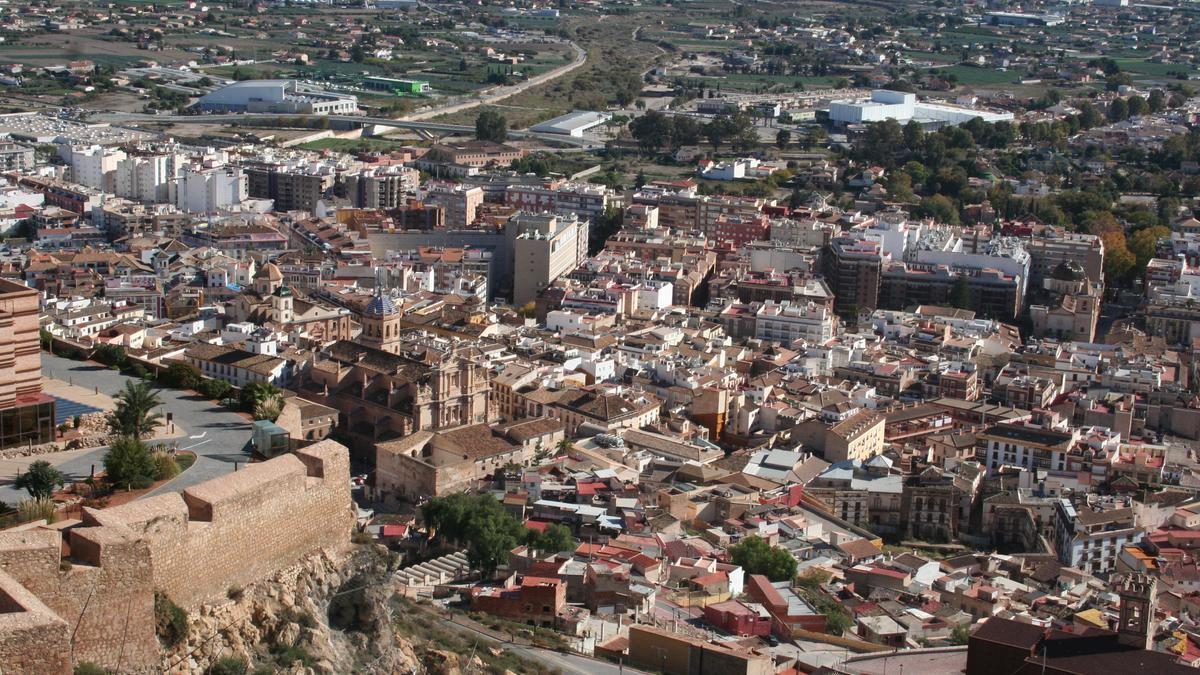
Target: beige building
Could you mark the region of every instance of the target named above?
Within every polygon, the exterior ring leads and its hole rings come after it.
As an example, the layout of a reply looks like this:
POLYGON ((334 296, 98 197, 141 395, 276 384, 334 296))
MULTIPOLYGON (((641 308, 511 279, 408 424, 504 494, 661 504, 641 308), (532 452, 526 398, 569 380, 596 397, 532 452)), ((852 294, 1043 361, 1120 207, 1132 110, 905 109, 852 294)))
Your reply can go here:
POLYGON ((474 424, 441 431, 420 431, 396 440, 378 444, 375 453, 375 487, 378 497, 386 501, 415 501, 423 497, 443 495, 471 489, 476 481, 488 477, 509 464, 527 466, 536 454, 534 446, 513 441, 483 424, 474 424))
POLYGON ((560 277, 576 269, 587 258, 589 225, 580 219, 546 214, 519 213, 509 220, 507 226, 507 237, 512 243, 513 269, 513 305, 521 306, 535 299, 541 291, 560 277))
POLYGON ((1044 295, 1049 300, 1042 304, 1032 304, 1029 308, 1034 337, 1048 336, 1058 339, 1090 343, 1094 341, 1103 295, 1103 283, 1089 280, 1082 266, 1072 261, 1066 261, 1059 264, 1043 282, 1044 295))
POLYGON ((886 443, 885 437, 886 415, 872 410, 864 409, 831 426, 827 426, 825 422, 815 419, 803 422, 793 428, 793 438, 803 444, 822 452, 825 460, 832 463, 854 460, 865 462, 883 451, 886 443))
POLYGON ((424 430, 436 430, 490 421, 488 373, 484 367, 464 357, 458 348, 426 343, 419 339, 396 341, 395 353, 344 340, 338 341, 321 351, 300 386, 305 398, 337 409, 345 422, 344 429, 362 443, 371 443, 389 440, 424 430))
POLYGON ((459 184, 437 182, 429 185, 425 203, 441 206, 443 210, 445 227, 453 229, 465 227, 475 222, 479 209, 484 201, 484 193, 481 187, 471 187, 459 184))
POLYGON ((28 443, 39 444, 54 440, 55 399, 42 393, 39 335, 39 295, 37 291, 17 282, 0 279, 0 347, 0 447, 28 443))

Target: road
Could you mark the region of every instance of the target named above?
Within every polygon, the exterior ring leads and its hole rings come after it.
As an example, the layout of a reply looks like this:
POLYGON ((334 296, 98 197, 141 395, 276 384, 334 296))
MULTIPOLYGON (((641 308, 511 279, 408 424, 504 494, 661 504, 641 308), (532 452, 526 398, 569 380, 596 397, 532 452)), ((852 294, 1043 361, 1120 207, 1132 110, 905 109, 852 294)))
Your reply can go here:
POLYGON ((697 608, 688 608, 682 607, 670 601, 663 597, 657 596, 655 602, 653 610, 653 616, 661 621, 669 621, 688 622, 700 618, 703 614, 701 610, 697 608))
POLYGON ((522 657, 542 664, 552 669, 556 669, 564 673, 574 673, 580 675, 621 675, 625 674, 646 675, 641 671, 625 666, 583 656, 536 647, 521 645, 497 639, 488 633, 456 620, 452 620, 445 623, 464 633, 477 636, 482 640, 497 645, 522 657))
MULTIPOLYGON (((272 123, 287 115, 252 113, 194 115, 131 113, 98 113, 89 116, 91 122, 124 123, 144 122, 149 123, 218 124, 258 121, 272 123)), ((322 119, 364 125, 383 126, 437 132, 445 134, 466 135, 474 134, 475 126, 450 124, 434 122, 354 115, 331 115, 318 116, 322 119)), ((589 140, 565 135, 513 130, 508 132, 510 138, 531 138, 544 141, 579 146, 587 146, 593 144, 589 140)))
POLYGON ((569 41, 569 45, 576 54, 572 62, 538 75, 519 83, 494 89, 484 96, 466 101, 446 104, 405 116, 401 119, 411 121, 427 120, 437 116, 459 112, 483 105, 494 104, 532 88, 563 76, 583 66, 587 60, 587 51, 575 43, 569 41))
MULTIPOLYGON (((174 480, 158 488, 155 492, 177 491, 233 471, 236 462, 243 464, 249 459, 248 444, 251 434, 251 425, 245 418, 193 393, 156 386, 156 392, 163 401, 162 412, 170 412, 184 435, 167 441, 178 444, 179 449, 195 452, 198 458, 193 466, 174 480)), ((135 379, 90 362, 75 361, 42 353, 42 371, 45 376, 89 387, 98 387, 101 392, 112 395, 121 390, 126 381, 135 379)), ((93 466, 100 472, 103 467, 104 447, 39 456, 55 464, 69 479, 82 480, 88 477, 93 466)), ((0 485, 0 502, 15 504, 28 495, 11 487, 10 481, 4 480, 0 485)))

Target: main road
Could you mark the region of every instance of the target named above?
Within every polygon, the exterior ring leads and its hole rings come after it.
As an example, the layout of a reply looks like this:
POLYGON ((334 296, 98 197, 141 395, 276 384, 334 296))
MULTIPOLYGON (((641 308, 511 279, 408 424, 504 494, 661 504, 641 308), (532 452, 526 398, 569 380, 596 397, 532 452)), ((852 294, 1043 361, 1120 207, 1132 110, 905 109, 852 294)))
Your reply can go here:
MULTIPOLYGON (((157 411, 171 414, 182 435, 163 442, 175 442, 180 450, 190 450, 198 455, 194 465, 175 479, 161 486, 156 492, 177 491, 233 471, 236 465, 248 462, 251 424, 246 418, 191 392, 156 386, 155 391, 164 404, 157 411)), ((114 395, 122 389, 127 381, 136 379, 91 362, 82 362, 42 353, 42 371, 45 376, 87 387, 97 387, 103 394, 114 395)), ((104 448, 56 453, 44 456, 58 467, 70 480, 82 480, 88 477, 93 467, 99 472, 103 469, 104 448)), ((0 501, 12 505, 28 496, 23 491, 15 490, 7 480, 0 483, 0 501)))
MULTIPOLYGON (((136 113, 97 113, 89 116, 89 120, 94 122, 125 123, 143 122, 148 123, 224 124, 255 121, 270 122, 294 117, 287 115, 260 113, 231 113, 191 115, 136 113)), ((331 114, 312 117, 369 126, 381 126, 438 132, 444 134, 469 135, 475 132, 475 126, 442 123, 418 120, 396 119, 358 115, 331 114)), ((580 146, 591 145, 591 141, 566 135, 535 132, 524 130, 512 130, 507 133, 511 138, 532 138, 544 141, 580 146)))
POLYGON ((569 673, 573 675, 645 675, 644 671, 603 660, 566 652, 561 652, 540 647, 523 645, 507 640, 499 639, 489 632, 476 628, 465 620, 458 620, 452 615, 449 620, 444 622, 444 626, 451 627, 468 636, 474 636, 479 640, 498 646, 506 651, 510 651, 526 659, 537 662, 561 673, 569 673))
POLYGON ((455 103, 450 103, 413 113, 400 119, 410 121, 427 120, 438 116, 459 112, 483 105, 494 104, 532 88, 563 76, 583 66, 587 60, 587 51, 571 40, 568 44, 576 54, 572 62, 512 85, 498 87, 477 98, 455 103))

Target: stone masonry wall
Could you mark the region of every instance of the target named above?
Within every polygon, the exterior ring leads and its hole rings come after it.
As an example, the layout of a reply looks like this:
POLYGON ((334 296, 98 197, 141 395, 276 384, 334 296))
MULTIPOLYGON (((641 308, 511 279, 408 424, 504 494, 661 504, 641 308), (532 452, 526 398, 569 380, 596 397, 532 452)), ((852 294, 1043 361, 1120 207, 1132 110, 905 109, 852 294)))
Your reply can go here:
POLYGON ((63 531, 38 527, 0 532, 0 672, 69 673, 72 665, 89 660, 115 673, 158 673, 160 657, 153 610, 155 590, 162 590, 178 604, 190 610, 206 599, 225 595, 231 586, 253 583, 291 565, 310 553, 347 546, 354 522, 349 489, 349 462, 346 447, 326 440, 294 454, 277 458, 174 494, 148 498, 101 511, 85 510, 83 524, 63 531))
MULTIPOLYGON (((125 528, 81 527, 68 531, 70 558, 63 559, 62 533, 56 530, 38 529, 0 533, 0 569, 69 625, 67 653, 75 661, 90 661, 110 669, 125 672, 151 672, 158 659, 158 643, 155 635, 149 550, 147 544, 125 528)), ((7 636, 0 629, 0 641, 7 636)))
POLYGON ((55 673, 64 672, 70 668, 67 623, 8 575, 0 573, 0 665, 4 672, 23 673, 55 673))
POLYGON ((150 550, 154 585, 183 608, 193 608, 205 600, 224 595, 232 586, 243 586, 263 578, 314 551, 347 546, 354 522, 349 491, 349 458, 345 447, 333 441, 325 441, 263 463, 251 464, 237 472, 176 493, 152 497, 105 510, 85 512, 85 523, 126 527, 145 538, 150 550))

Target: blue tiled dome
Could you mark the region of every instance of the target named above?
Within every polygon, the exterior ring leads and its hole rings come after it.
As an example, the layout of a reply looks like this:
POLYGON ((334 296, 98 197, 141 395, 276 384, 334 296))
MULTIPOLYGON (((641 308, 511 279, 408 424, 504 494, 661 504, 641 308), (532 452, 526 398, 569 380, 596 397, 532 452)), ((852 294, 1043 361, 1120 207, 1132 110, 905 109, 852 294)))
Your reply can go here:
POLYGON ((399 313, 391 298, 385 295, 376 295, 368 304, 365 311, 366 315, 379 316, 384 316, 399 313))

